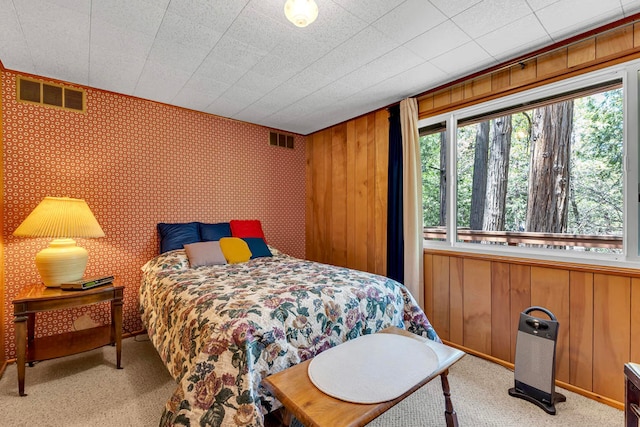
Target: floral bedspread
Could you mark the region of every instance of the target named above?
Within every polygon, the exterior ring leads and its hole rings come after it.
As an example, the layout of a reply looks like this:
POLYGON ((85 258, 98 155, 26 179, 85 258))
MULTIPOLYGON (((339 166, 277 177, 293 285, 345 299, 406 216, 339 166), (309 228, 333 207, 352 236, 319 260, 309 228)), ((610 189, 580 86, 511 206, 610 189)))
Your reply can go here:
POLYGON ((246 263, 190 268, 185 252, 180 250, 163 253, 145 264, 140 292, 140 311, 151 340, 178 385, 176 391, 167 403, 160 421, 161 426, 185 425, 194 426, 263 426, 264 414, 282 406, 260 383, 263 378, 307 359, 331 347, 364 334, 374 333, 388 326, 397 326, 434 340, 440 341, 424 313, 404 286, 385 277, 359 271, 307 261, 285 255, 272 248, 274 256, 254 259, 246 263))

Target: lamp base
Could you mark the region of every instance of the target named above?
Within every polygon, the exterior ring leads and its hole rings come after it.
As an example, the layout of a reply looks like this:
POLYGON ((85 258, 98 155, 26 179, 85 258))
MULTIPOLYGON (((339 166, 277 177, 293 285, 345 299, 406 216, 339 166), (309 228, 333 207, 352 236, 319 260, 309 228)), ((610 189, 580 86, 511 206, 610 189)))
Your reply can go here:
POLYGON ((78 280, 82 278, 86 268, 88 257, 88 252, 84 248, 77 246, 75 240, 68 238, 63 239, 56 239, 51 242, 48 247, 40 251, 36 256, 36 264, 42 280, 45 286, 50 287, 58 287, 63 283, 70 281, 78 280))

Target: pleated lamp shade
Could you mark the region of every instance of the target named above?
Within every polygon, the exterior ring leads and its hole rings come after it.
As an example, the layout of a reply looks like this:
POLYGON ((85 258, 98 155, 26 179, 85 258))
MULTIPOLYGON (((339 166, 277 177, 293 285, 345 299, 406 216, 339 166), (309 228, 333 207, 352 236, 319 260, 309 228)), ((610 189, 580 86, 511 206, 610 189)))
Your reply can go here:
POLYGON ((73 238, 96 238, 106 236, 86 202, 81 199, 53 197, 45 197, 42 201, 20 225, 14 232, 14 236, 25 237, 48 237, 55 238, 48 247, 39 252, 36 256, 36 264, 43 282, 46 286, 55 287, 61 284, 81 279, 85 272, 88 256, 87 251, 83 248, 77 246, 73 238))

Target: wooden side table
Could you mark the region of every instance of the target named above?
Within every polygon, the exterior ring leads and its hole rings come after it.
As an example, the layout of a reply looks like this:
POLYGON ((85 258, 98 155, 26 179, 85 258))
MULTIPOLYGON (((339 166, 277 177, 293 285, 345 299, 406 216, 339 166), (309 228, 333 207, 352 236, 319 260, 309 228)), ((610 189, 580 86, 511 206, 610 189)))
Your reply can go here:
POLYGON ((46 287, 42 284, 34 284, 22 290, 13 301, 17 354, 18 382, 20 396, 25 396, 24 388, 25 378, 25 364, 45 360, 61 357, 94 349, 110 344, 116 346, 117 368, 121 370, 122 315, 123 293, 124 288, 117 280, 113 283, 87 290, 71 291, 46 287), (89 305, 107 301, 111 302, 111 324, 34 339, 34 331, 37 312, 56 310, 89 305))
POLYGON ((310 427, 330 427, 338 425, 346 427, 362 427, 407 397, 421 387, 436 377, 440 375, 445 403, 445 420, 447 427, 458 427, 457 415, 453 408, 447 375, 450 367, 464 356, 464 352, 410 333, 404 330, 394 327, 390 327, 379 332, 403 335, 416 339, 431 347, 438 357, 438 366, 436 370, 430 373, 425 373, 425 378, 408 391, 393 400, 379 403, 367 404, 352 403, 335 398, 320 391, 310 380, 307 373, 311 359, 264 378, 263 383, 283 405, 285 409, 283 419, 285 425, 290 425, 293 415, 304 425, 310 427))

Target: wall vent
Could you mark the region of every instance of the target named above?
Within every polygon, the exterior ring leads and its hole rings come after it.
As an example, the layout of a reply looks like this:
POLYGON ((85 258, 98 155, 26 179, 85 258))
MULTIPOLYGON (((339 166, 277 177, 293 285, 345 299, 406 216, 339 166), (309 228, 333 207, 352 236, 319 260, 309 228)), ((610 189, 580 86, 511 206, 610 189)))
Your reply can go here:
POLYGON ((17 87, 17 97, 18 101, 65 109, 74 111, 85 112, 86 99, 84 90, 68 86, 50 83, 46 83, 40 80, 32 79, 18 76, 16 83, 17 87))
POLYGON ((283 147, 291 149, 295 148, 294 147, 294 136, 275 132, 271 131, 270 133, 270 137, 269 141, 270 145, 275 146, 283 147))

